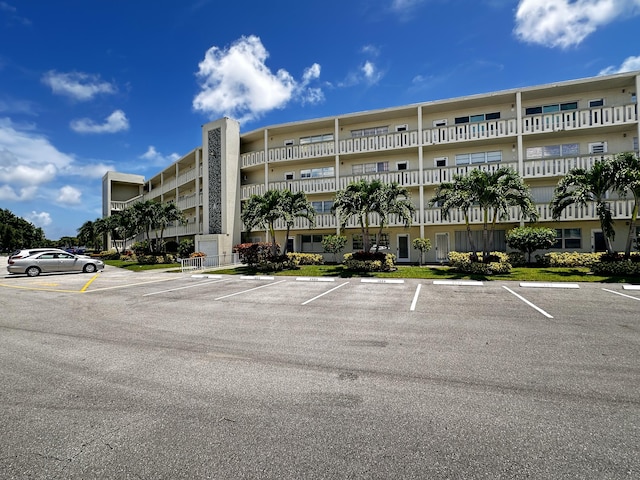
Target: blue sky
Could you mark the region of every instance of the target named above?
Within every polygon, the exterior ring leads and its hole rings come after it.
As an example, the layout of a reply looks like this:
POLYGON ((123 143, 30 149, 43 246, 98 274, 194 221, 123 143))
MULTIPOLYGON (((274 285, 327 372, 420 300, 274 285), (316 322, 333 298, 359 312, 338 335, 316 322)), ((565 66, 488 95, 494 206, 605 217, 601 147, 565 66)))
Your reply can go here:
POLYGON ((148 1, 0 0, 0 206, 43 228, 48 239, 75 234, 82 223, 101 216, 101 177, 108 169, 150 176, 200 144, 202 124, 225 115, 241 120, 242 131, 287 122, 640 69, 640 0, 324 0, 148 1))

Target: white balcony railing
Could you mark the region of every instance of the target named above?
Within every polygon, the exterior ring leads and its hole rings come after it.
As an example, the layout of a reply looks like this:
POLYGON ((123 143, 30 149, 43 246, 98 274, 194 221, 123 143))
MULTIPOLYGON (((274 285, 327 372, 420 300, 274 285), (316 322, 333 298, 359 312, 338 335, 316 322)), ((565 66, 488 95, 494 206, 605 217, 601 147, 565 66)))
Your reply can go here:
POLYGON ((513 136, 517 135, 517 123, 516 119, 505 119, 481 122, 477 122, 455 125, 431 128, 423 130, 423 144, 428 145, 434 145, 473 140, 490 139, 513 136))
POLYGON ((126 209, 130 207, 134 204, 140 201, 142 201, 143 197, 144 196, 140 195, 126 201, 112 201, 111 204, 111 211, 121 211, 126 209))
POLYGON ((532 133, 551 132, 615 125, 634 123, 638 120, 636 104, 618 106, 593 108, 584 110, 578 110, 564 111, 545 114, 527 116, 523 118, 523 134, 532 133))
POLYGON ((440 167, 424 170, 424 185, 437 185, 443 182, 449 182, 453 180, 454 175, 467 175, 471 170, 478 169, 485 171, 492 172, 502 167, 510 167, 517 171, 518 167, 517 162, 497 162, 495 163, 469 165, 460 165, 448 167, 440 167))
POLYGON ((339 154, 360 153, 404 148, 411 147, 415 147, 419 145, 418 138, 418 131, 406 131, 404 132, 399 132, 363 137, 350 138, 339 141, 339 154))
POLYGON ((596 161, 600 161, 604 158, 610 158, 611 155, 590 155, 586 156, 571 157, 525 160, 523 178, 539 178, 546 177, 563 176, 567 174, 570 169, 577 168, 590 169, 596 161))
POLYGON ((306 194, 310 194, 330 192, 336 192, 336 182, 334 177, 327 177, 325 178, 304 179, 296 180, 292 180, 273 182, 269 182, 269 190, 275 189, 276 190, 289 190, 294 193, 303 192, 306 194))

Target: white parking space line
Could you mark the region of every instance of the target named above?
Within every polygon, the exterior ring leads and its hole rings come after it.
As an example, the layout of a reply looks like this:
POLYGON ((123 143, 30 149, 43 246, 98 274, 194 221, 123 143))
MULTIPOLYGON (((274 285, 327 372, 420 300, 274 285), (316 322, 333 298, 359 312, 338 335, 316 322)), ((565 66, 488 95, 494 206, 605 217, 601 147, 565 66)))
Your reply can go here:
POLYGON ((241 291, 215 298, 214 300, 219 300, 231 297, 256 290, 263 288, 268 287, 279 284, 280 283, 286 282, 286 280, 280 280, 280 281, 273 283, 263 285, 246 290, 241 291))
POLYGON ((299 281, 322 282, 335 282, 335 278, 325 277, 297 277, 296 280, 299 281))
POLYGON ((602 289, 602 290, 622 296, 628 298, 633 299, 637 301, 640 301, 640 298, 629 295, 611 290, 603 288, 602 289))
POLYGON ((369 278, 362 278, 360 283, 380 283, 399 284, 403 284, 405 280, 401 279, 389 279, 369 278))
POLYGON ((553 318, 553 317, 542 309, 526 299, 512 290, 505 286, 502 287, 530 306, 544 315, 548 318, 553 318))
POLYGON ((422 284, 418 284, 415 292, 413 300, 411 304, 410 311, 414 311, 415 309, 421 288, 422 284))
POLYGON ((482 286, 483 282, 479 281, 469 280, 434 280, 433 283, 435 285, 444 285, 465 286, 482 286))
POLYGON ((323 296, 336 290, 349 283, 348 281, 347 281, 335 287, 304 302, 300 305, 305 305, 323 296))
POLYGON ((521 287, 538 288, 556 288, 575 289, 579 289, 579 285, 574 283, 555 283, 533 282, 521 282, 520 285, 521 287))
POLYGON ((218 283, 226 280, 223 279, 221 280, 217 280, 204 282, 200 282, 195 284, 173 288, 155 292, 148 293, 143 295, 143 297, 157 295, 191 288, 198 287, 211 284, 218 283))

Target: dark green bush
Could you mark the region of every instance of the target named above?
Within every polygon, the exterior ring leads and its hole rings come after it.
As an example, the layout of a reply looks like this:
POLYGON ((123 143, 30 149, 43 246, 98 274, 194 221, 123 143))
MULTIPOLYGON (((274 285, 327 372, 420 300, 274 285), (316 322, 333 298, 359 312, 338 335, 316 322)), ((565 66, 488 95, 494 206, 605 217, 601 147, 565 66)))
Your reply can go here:
POLYGON ((350 253, 344 255, 344 266, 349 270, 360 272, 387 271, 391 271, 395 269, 395 255, 393 254, 380 252, 370 252, 358 251, 360 252, 350 253))

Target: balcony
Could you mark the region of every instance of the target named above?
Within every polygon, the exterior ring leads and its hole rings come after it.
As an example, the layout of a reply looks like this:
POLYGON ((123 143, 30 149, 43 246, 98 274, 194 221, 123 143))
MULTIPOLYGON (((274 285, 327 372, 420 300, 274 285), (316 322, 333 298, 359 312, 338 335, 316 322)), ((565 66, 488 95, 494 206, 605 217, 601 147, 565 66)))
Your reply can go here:
POLYGON ((339 179, 339 189, 341 190, 347 187, 352 182, 364 179, 370 181, 375 179, 388 184, 395 183, 405 187, 420 186, 420 174, 419 170, 402 170, 400 171, 392 171, 372 173, 368 174, 350 175, 341 176, 339 179))
POLYGON ((423 145, 436 145, 467 141, 512 137, 517 135, 517 119, 504 119, 502 120, 495 120, 462 124, 450 126, 437 127, 423 130, 423 145))
POLYGON ((362 153, 406 148, 411 147, 416 147, 419 145, 418 138, 418 131, 405 131, 372 136, 351 138, 339 141, 339 154, 362 153))
POLYGON ((525 160, 523 176, 526 179, 552 177, 564 176, 573 168, 577 168, 590 169, 596 161, 600 161, 604 158, 611 158, 611 155, 590 155, 588 156, 541 159, 525 160))
POLYGON ((126 209, 130 207, 134 204, 140 201, 144 198, 140 195, 138 196, 133 198, 126 201, 112 201, 111 204, 111 211, 121 211, 126 209))
POLYGON ((194 208, 199 205, 202 205, 202 194, 197 194, 193 193, 195 194, 187 195, 179 197, 176 206, 181 210, 185 210, 190 208, 194 208))
POLYGON ((527 134, 534 133, 556 132, 570 130, 617 125, 632 124, 638 122, 637 109, 637 104, 629 104, 629 105, 606 107, 601 107, 582 110, 563 111, 545 114, 527 116, 523 118, 523 133, 527 134))
POLYGON ((495 162, 497 163, 492 163, 469 165, 460 165, 448 167, 438 167, 424 170, 424 185, 438 185, 444 182, 449 182, 453 180, 454 175, 465 175, 474 169, 478 169, 489 172, 493 172, 502 167, 509 167, 517 171, 518 169, 518 162, 495 162))
POLYGON ((336 182, 334 177, 326 177, 323 178, 291 180, 274 182, 268 182, 269 190, 289 190, 293 193, 302 192, 309 194, 332 192, 336 192, 336 182))

